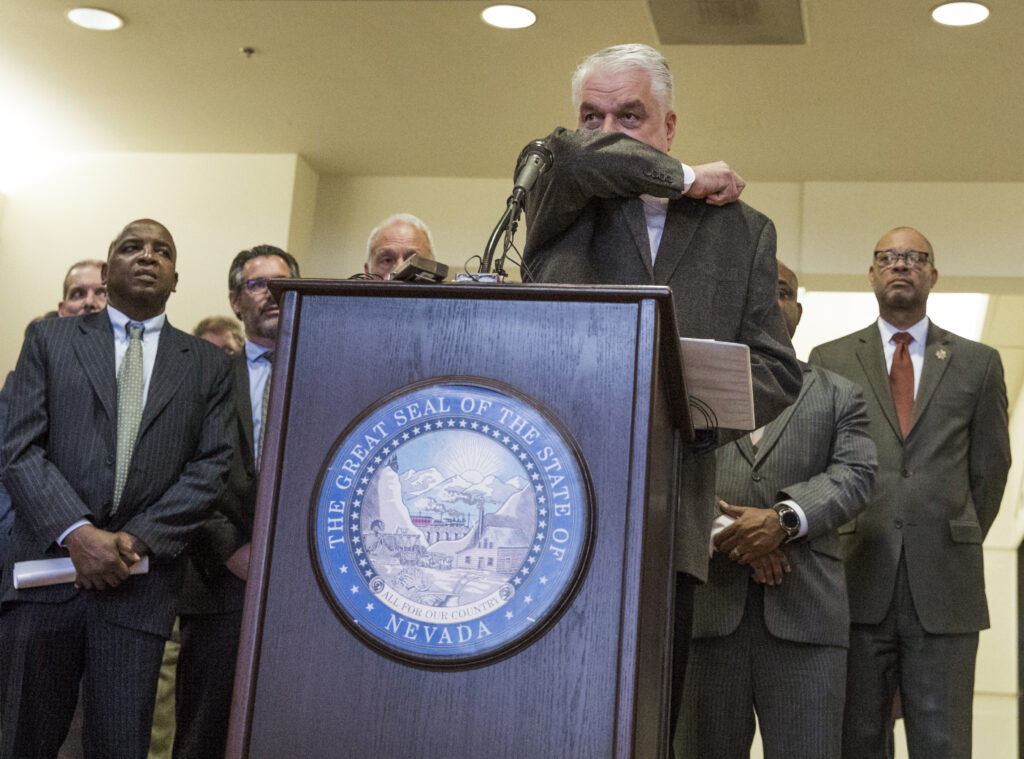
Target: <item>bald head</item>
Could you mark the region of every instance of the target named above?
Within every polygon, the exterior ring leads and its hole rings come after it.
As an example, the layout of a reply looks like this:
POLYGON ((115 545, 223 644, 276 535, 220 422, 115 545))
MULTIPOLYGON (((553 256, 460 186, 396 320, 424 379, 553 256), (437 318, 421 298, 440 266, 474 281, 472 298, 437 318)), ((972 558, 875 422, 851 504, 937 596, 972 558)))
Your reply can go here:
POLYGON ((886 250, 890 248, 894 240, 908 243, 910 247, 929 253, 930 261, 934 264, 935 260, 934 251, 930 242, 923 234, 913 227, 905 226, 900 226, 892 229, 888 232, 876 243, 875 250, 886 250))
POLYGON ((798 279, 795 273, 779 260, 778 265, 777 294, 779 307, 790 338, 794 336, 802 314, 802 305, 798 301, 798 279))
POLYGON ((162 313, 168 297, 176 288, 178 277, 176 270, 176 249, 172 236, 165 226, 151 219, 139 219, 125 226, 111 244, 103 273, 107 289, 108 303, 132 319, 142 321, 162 313))
POLYGON ((869 271, 869 279, 879 305, 879 313, 884 320, 901 330, 909 328, 926 316, 928 295, 937 282, 938 272, 934 265, 934 252, 930 242, 916 229, 909 227, 898 227, 889 231, 876 243, 869 271), (927 253, 926 257, 920 257, 919 253, 927 253), (907 257, 917 257, 912 262, 907 257))

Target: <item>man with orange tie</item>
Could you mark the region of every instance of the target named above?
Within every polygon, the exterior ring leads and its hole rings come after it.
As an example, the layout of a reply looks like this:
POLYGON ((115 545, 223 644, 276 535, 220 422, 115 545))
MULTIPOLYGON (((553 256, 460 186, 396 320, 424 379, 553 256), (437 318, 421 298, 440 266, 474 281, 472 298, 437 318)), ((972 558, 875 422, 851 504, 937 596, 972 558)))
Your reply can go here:
POLYGON ((984 585, 982 542, 997 515, 1010 463, 1006 394, 1000 357, 996 350, 945 331, 926 317, 927 298, 938 277, 932 245, 917 229, 901 227, 891 230, 876 244, 868 276, 879 305, 879 320, 867 328, 813 349, 809 360, 847 377, 861 386, 868 404, 871 433, 878 450, 879 467, 874 498, 857 518, 840 529, 845 558, 852 621, 843 734, 843 756, 847 759, 888 758, 893 726, 892 703, 897 687, 901 695, 910 758, 970 757, 973 687, 978 631, 990 627, 984 585))

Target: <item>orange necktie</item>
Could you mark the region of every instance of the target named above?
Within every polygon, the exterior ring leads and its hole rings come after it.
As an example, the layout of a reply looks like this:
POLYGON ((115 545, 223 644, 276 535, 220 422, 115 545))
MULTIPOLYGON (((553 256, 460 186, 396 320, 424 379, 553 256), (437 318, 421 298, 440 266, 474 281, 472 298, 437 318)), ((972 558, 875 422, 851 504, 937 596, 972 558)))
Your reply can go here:
POLYGON ((906 332, 898 332, 892 336, 892 341, 896 343, 896 348, 892 361, 889 377, 891 390, 899 421, 902 435, 905 439, 909 431, 912 418, 914 399, 914 371, 908 347, 913 340, 913 336, 906 332))

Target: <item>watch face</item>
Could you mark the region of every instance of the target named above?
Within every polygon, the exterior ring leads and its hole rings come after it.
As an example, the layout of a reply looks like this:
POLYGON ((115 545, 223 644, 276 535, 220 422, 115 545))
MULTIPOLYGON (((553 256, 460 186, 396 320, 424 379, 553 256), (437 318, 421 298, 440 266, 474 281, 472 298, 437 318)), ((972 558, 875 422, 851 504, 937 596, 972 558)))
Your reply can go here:
POLYGON ((800 521, 798 516, 792 508, 786 507, 779 510, 780 525, 788 532, 793 532, 799 529, 800 521))

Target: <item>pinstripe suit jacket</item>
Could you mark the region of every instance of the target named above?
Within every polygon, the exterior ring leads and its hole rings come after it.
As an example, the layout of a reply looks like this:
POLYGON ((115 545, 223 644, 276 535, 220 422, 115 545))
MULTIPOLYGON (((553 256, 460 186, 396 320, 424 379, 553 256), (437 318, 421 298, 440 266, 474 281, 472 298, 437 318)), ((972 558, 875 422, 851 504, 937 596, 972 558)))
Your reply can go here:
POLYGON ((880 623, 890 606, 901 551, 905 558, 914 607, 926 632, 941 634, 968 633, 989 627, 984 581, 982 543, 998 512, 1010 463, 1006 393, 1000 356, 993 348, 951 334, 932 323, 929 327, 923 366, 907 439, 902 437, 890 388, 880 334, 876 325, 814 348, 809 360, 846 376, 863 388, 868 405, 871 434, 877 445, 880 464, 877 487, 867 509, 842 531, 852 619, 856 623, 880 623))
MULTIPOLYGON (((746 343, 750 348, 756 415, 759 426, 771 420, 796 399, 802 377, 776 304, 775 228, 769 219, 740 201, 720 208, 682 196, 683 174, 680 162, 661 151, 620 133, 584 134, 558 129, 546 139, 555 159, 550 170, 541 176, 528 197, 528 231, 524 252, 524 278, 540 282, 582 284, 669 285, 673 290, 678 332, 683 336, 746 343), (662 239, 653 267, 641 193, 671 198, 662 239)), ((675 553, 677 569, 704 580, 706 575, 708 530, 714 511, 712 457, 684 458, 690 488, 685 506, 680 510, 675 553)))
POLYGON ((127 532, 143 540, 152 555, 149 575, 133 577, 113 590, 79 592, 70 584, 16 591, 5 572, 2 601, 61 602, 78 592, 86 593, 108 622, 165 636, 171 632, 182 571, 184 548, 222 488, 231 455, 227 429, 230 383, 227 359, 219 349, 164 323, 131 466, 118 510, 112 511, 117 412, 114 337, 106 310, 88 316, 43 321, 29 328, 15 374, 4 449, 6 459, 5 480, 11 493, 16 515, 11 544, 14 562, 68 555, 54 542, 67 527, 84 517, 105 530, 127 532))
MULTIPOLYGON (((874 445, 869 436, 866 404, 858 388, 842 376, 804 364, 804 382, 798 400, 765 428, 756 456, 748 435, 718 450, 717 492, 724 501, 736 505, 766 508, 781 500, 792 499, 804 510, 808 523, 807 536, 783 545, 792 570, 779 585, 764 587, 764 623, 771 634, 781 639, 821 645, 848 646, 849 616, 839 538, 837 528, 857 515, 866 506, 877 465, 874 445)), ((731 634, 741 622, 752 571, 717 553, 712 558, 707 585, 696 588, 693 637, 716 637, 731 634)))
POLYGON ((233 413, 230 423, 233 453, 226 487, 212 512, 196 535, 190 548, 185 581, 179 605, 179 614, 205 614, 239 610, 244 606, 245 583, 226 568, 223 563, 240 547, 251 540, 257 487, 252 409, 247 359, 244 350, 231 358, 233 393, 233 413))

